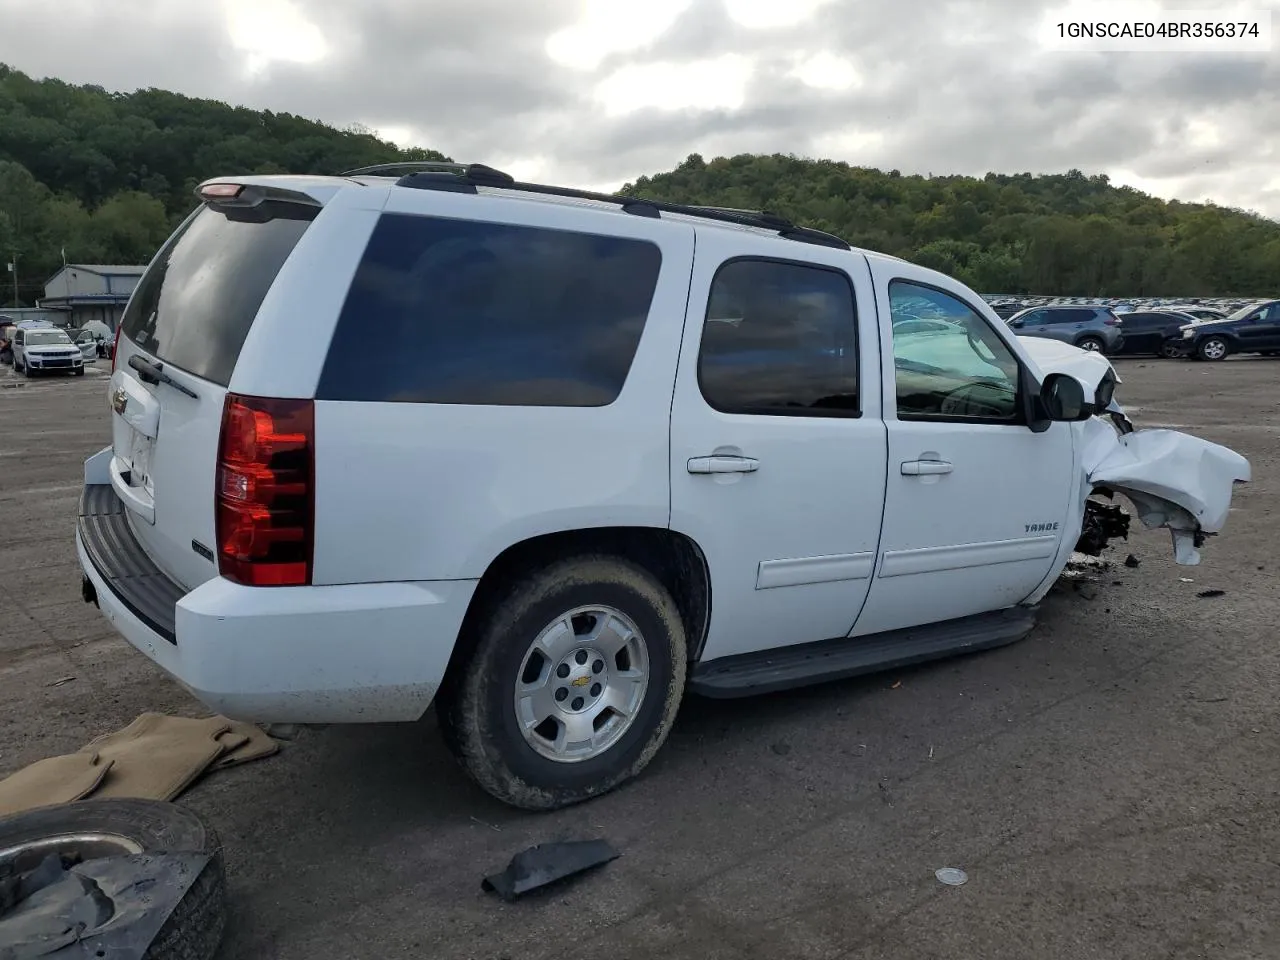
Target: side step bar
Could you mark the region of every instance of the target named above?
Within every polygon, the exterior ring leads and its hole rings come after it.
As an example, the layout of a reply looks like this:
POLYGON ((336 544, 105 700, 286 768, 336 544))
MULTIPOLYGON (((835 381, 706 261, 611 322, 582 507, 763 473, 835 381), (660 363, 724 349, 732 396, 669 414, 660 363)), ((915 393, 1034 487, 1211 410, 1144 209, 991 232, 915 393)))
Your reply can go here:
POLYGON ((698 664, 690 673, 690 690, 711 698, 732 698, 776 691, 856 676, 1010 644, 1026 637, 1036 625, 1037 608, 1017 607, 1006 610, 908 629, 855 638, 846 637, 723 658, 698 664))

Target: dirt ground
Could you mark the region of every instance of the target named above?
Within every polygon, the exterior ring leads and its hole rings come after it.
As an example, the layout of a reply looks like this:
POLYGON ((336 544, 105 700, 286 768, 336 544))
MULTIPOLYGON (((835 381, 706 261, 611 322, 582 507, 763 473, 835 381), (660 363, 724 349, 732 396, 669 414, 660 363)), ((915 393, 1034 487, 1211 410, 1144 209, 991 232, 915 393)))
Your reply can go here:
MULTIPOLYGON (((1280 452, 1279 361, 1241 358, 1219 364, 1119 360, 1120 397, 1140 426, 1173 426, 1227 444, 1252 459, 1255 481, 1239 489, 1232 518, 1197 569, 1173 566, 1167 533, 1138 532, 1097 582, 1055 589, 1031 638, 1008 648, 887 675, 747 701, 688 701, 666 747, 639 782, 583 807, 546 816, 503 809, 463 780, 439 743, 430 717, 418 725, 304 729, 274 758, 214 775, 183 796, 225 839, 233 911, 223 956, 237 960, 312 958, 828 958, 1256 958, 1280 956, 1280 646, 1280 524, 1276 470, 1280 452), (479 880, 532 842, 594 836, 610 838, 623 858, 557 892, 507 906, 481 891, 479 880), (945 865, 968 871, 968 885, 946 888, 933 875, 945 865), (1196 597, 1209 587, 1228 591, 1216 600, 1196 597), (1136 569, 1121 563, 1130 550, 1143 561, 1136 569)), ((45 756, 68 752, 150 710, 202 714, 202 708, 111 632, 97 611, 81 602, 72 535, 83 459, 109 442, 105 374, 16 386, 7 366, 0 379, 0 776, 45 756)))

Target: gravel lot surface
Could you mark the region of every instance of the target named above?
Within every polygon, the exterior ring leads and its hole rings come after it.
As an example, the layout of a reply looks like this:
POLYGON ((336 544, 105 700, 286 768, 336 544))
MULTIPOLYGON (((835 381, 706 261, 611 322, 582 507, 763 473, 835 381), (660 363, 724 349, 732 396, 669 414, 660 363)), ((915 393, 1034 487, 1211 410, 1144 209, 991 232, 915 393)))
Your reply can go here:
MULTIPOLYGON (((897 673, 748 701, 687 701, 668 744, 643 778, 622 791, 568 812, 532 816, 503 808, 464 782, 439 743, 430 717, 417 725, 302 730, 273 758, 214 775, 182 797, 218 829, 226 843, 233 912, 223 956, 237 960, 312 958, 836 958, 1255 958, 1280 956, 1280 646, 1279 403, 1280 361, 1242 358, 1216 364, 1122 360, 1120 397, 1139 426, 1172 426, 1227 444, 1252 459, 1255 481, 1238 489, 1232 519, 1196 569, 1173 565, 1167 533, 1140 532, 1109 555, 1116 563, 1095 582, 1061 584, 1047 602, 1033 637, 1011 647, 897 673), (607 836, 623 858, 553 893, 507 906, 480 890, 480 879, 532 842, 607 836), (966 886, 944 887, 933 872, 948 865, 968 871, 966 886), (1136 569, 1122 565, 1130 550, 1143 561, 1136 569)), ((68 752, 150 710, 201 715, 201 707, 111 632, 95 609, 81 602, 72 535, 83 459, 109 442, 105 368, 78 379, 20 382, 3 366, 0 388, 0 776, 42 757, 68 752)))

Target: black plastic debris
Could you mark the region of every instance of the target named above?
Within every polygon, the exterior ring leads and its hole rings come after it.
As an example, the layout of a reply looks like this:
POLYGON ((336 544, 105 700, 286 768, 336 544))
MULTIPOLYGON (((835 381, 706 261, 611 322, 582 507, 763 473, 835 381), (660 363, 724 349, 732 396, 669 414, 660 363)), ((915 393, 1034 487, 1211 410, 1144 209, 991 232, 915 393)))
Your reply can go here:
POLYGON ((609 862, 622 855, 603 838, 585 841, 563 841, 536 845, 515 855, 505 870, 487 877, 481 882, 484 890, 497 893, 505 901, 512 902, 524 894, 609 862))
POLYGON ((91 859, 75 864, 52 854, 31 871, 0 879, 0 956, 6 960, 141 960, 179 902, 211 861, 207 854, 132 854, 91 859))
POLYGON ((1102 504, 1093 500, 1087 500, 1085 506, 1085 513, 1081 534, 1075 548, 1076 552, 1095 557, 1100 555, 1112 539, 1128 539, 1129 533, 1130 519, 1121 506, 1114 504, 1102 504))
POLYGON ((1213 598, 1225 596, 1227 591, 1219 589, 1210 589, 1208 590, 1201 591, 1196 595, 1200 598, 1213 598))
POLYGON ((1136 568, 1141 565, 1141 560, 1132 554, 1129 554, 1124 562, 1124 565, 1129 568, 1136 568))

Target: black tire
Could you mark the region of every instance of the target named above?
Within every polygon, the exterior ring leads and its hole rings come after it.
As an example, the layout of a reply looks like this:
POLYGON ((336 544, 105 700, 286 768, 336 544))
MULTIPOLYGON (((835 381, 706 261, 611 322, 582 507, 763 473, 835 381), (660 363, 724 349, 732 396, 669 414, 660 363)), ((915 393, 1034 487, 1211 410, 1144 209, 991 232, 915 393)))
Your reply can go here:
POLYGON ((1079 348, 1091 351, 1102 353, 1105 351, 1105 343, 1101 338, 1090 336, 1086 336, 1079 339, 1076 344, 1079 348))
POLYGON ((78 368, 73 372, 75 376, 85 376, 85 370, 83 366, 78 368))
POLYGON ((475 643, 464 661, 456 663, 435 701, 445 741, 465 771, 484 790, 511 806, 532 810, 556 810, 607 792, 640 773, 662 745, 674 722, 684 690, 687 670, 686 636, 680 614, 669 592, 645 568, 612 556, 585 556, 558 561, 518 580, 482 612, 472 634, 475 643), (593 604, 609 605, 632 620, 644 639, 649 669, 648 685, 630 727, 602 754, 570 764, 542 756, 525 739, 518 724, 514 703, 514 687, 527 653, 538 632, 570 610, 593 604))
MULTIPOLYGON (((216 833, 185 807, 166 802, 126 799, 89 800, 41 808, 0 819, 0 850, 64 834, 102 833, 120 835, 139 845, 145 853, 177 852, 209 854, 209 863, 167 919, 142 960, 212 960, 223 936, 226 916, 225 877, 221 845, 216 833)), ((4 876, 5 865, 0 863, 0 877, 4 876)))
POLYGON ((1198 359, 1209 361, 1219 361, 1226 358, 1231 352, 1231 345, 1224 337, 1213 335, 1204 338, 1198 345, 1196 351, 1198 359))
POLYGON ((1180 346, 1174 341, 1168 341, 1161 345, 1159 352, 1159 356, 1166 359, 1182 359, 1185 355, 1180 346))

